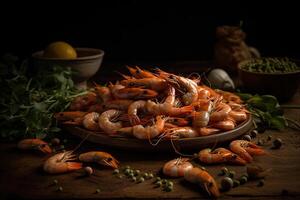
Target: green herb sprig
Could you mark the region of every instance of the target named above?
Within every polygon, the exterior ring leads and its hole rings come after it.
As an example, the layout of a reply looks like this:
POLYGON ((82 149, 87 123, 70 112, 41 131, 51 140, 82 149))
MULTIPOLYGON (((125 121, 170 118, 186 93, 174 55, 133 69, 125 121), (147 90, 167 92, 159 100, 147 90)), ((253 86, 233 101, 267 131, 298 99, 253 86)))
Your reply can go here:
POLYGON ((1 78, 0 83, 1 92, 0 101, 0 135, 2 138, 13 139, 28 137, 40 138, 44 138, 60 131, 53 119, 53 114, 67 109, 72 99, 77 96, 85 92, 75 89, 71 76, 72 76, 72 72, 70 68, 64 68, 57 66, 53 66, 53 68, 43 68, 33 73, 30 72, 27 60, 20 63, 16 57, 9 55, 5 55, 0 63, 0 74, 1 78))
POLYGON ((254 121, 258 128, 269 129, 274 129, 281 130, 285 128, 288 124, 286 119, 283 115, 283 111, 280 106, 276 97, 269 95, 253 95, 246 93, 237 93, 241 98, 241 99, 245 101, 247 107, 252 114, 253 118, 254 116, 254 121))

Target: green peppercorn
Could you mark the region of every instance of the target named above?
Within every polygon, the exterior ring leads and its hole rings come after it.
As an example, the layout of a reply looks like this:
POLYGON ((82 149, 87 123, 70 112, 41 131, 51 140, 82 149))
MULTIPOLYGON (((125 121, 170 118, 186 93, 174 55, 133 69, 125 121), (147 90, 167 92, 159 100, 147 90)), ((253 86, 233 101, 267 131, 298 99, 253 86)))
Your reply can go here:
POLYGON ((131 178, 133 182, 134 182, 138 179, 134 176, 131 178))
POLYGON ((149 175, 148 173, 144 173, 143 176, 145 179, 148 179, 149 175))
POLYGON ((59 186, 57 190, 57 191, 62 192, 63 191, 63 187, 61 186, 59 186))
POLYGON ((233 186, 233 180, 232 179, 228 177, 224 177, 221 181, 221 186, 222 190, 226 191, 230 190, 233 186))
POLYGON ((222 171, 225 176, 229 171, 226 167, 222 167, 221 169, 221 173, 222 171))
POLYGON ((251 141, 251 136, 249 135, 245 135, 243 138, 244 140, 251 141))
POLYGON ((283 142, 282 141, 280 138, 276 138, 273 142, 273 147, 274 149, 278 149, 281 148, 283 142))
POLYGON ((233 171, 229 171, 228 176, 228 177, 233 178, 234 177, 236 173, 233 171))
POLYGON ((136 176, 140 174, 140 170, 135 170, 134 173, 136 176))
POLYGON ((253 138, 257 137, 258 133, 258 131, 256 130, 252 130, 250 134, 252 138, 253 138))
POLYGON ((155 182, 161 181, 161 178, 160 177, 156 177, 155 182))
POLYGON ((262 180, 259 181, 257 186, 260 187, 264 186, 265 182, 263 178, 262 180))
POLYGON ((167 180, 165 179, 163 179, 161 180, 163 185, 165 185, 167 182, 167 180))
POLYGON ((123 175, 119 174, 118 177, 120 179, 124 178, 123 177, 123 175))
POLYGON ((239 180, 240 184, 245 184, 248 180, 249 179, 245 176, 242 176, 239 180))
POLYGON ((138 181, 140 183, 144 182, 146 180, 142 177, 140 177, 138 181))
POLYGON ((174 189, 172 188, 174 187, 168 186, 165 188, 165 191, 170 192, 174 189))
POLYGON ((160 181, 158 181, 154 184, 158 187, 161 187, 162 186, 162 182, 160 181))
POLYGON ((240 181, 235 179, 234 181, 233 179, 233 187, 238 187, 240 185, 240 181))
POLYGON ((56 185, 58 184, 58 180, 54 179, 56 180, 53 180, 53 184, 56 185))
POLYGON ((168 181, 166 184, 167 187, 173 187, 173 185, 174 185, 172 181, 168 181))
POLYGON ((150 172, 148 178, 151 179, 155 176, 151 173, 150 172))
POLYGON ((120 173, 119 169, 115 169, 113 172, 113 174, 119 174, 120 173))
POLYGON ((102 191, 99 189, 100 188, 96 189, 96 193, 100 193, 102 191))

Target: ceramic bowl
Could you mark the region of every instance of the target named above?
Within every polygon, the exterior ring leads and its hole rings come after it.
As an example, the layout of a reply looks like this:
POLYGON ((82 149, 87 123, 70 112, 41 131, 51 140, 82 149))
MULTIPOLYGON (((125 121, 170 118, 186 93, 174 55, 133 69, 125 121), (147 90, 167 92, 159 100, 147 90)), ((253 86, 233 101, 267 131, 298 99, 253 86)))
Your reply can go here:
MULTIPOLYGON (((248 92, 256 94, 269 94, 277 97, 280 102, 284 102, 290 100, 294 95, 298 89, 300 76, 300 71, 289 72, 285 73, 271 73, 251 72, 244 69, 241 67, 251 61, 250 60, 244 61, 239 64, 238 69, 238 76, 244 89, 248 92)), ((293 60, 298 65, 299 67, 299 62, 293 60)))
POLYGON ((74 72, 73 80, 77 87, 80 88, 86 88, 87 86, 87 80, 91 78, 99 69, 103 59, 104 53, 104 51, 99 49, 89 48, 76 48, 77 56, 77 58, 73 59, 67 59, 47 58, 43 57, 43 51, 39 51, 32 54, 34 65, 37 67, 51 67, 55 65, 61 66, 64 67, 71 67, 74 72))

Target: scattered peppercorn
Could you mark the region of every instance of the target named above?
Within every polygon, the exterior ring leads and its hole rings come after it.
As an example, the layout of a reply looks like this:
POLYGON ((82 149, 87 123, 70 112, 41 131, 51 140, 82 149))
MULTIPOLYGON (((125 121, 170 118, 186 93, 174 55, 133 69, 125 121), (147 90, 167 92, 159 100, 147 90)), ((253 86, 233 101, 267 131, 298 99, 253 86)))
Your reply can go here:
POLYGON ((276 138, 273 142, 273 147, 274 149, 278 149, 281 148, 283 142, 282 141, 280 138, 276 138))
POLYGON ((238 187, 240 185, 240 181, 235 179, 234 181, 233 179, 233 187, 238 187))
POLYGON ((263 178, 262 180, 259 181, 257 186, 261 187, 264 186, 265 182, 263 178))
POLYGON ((251 141, 251 136, 249 135, 245 135, 243 138, 244 140, 251 141))
POLYGON ((93 169, 90 167, 88 166, 84 168, 84 170, 87 176, 89 176, 93 174, 93 169))
POLYGON ((258 133, 258 131, 256 130, 252 130, 250 134, 252 138, 253 138, 257 137, 258 133))
POLYGON ((233 186, 233 180, 232 179, 228 177, 224 177, 221 181, 221 186, 222 190, 226 191, 230 190, 233 186))

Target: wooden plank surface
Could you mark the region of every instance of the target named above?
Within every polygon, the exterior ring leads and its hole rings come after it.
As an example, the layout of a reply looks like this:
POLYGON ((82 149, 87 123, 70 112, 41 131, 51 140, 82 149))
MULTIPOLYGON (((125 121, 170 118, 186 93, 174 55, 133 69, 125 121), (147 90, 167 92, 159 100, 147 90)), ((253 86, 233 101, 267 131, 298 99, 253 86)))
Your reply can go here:
MULTIPOLYGON (((184 198, 191 199, 207 199, 209 198, 200 187, 188 183, 182 179, 171 179, 174 183, 174 189, 171 193, 163 191, 159 188, 154 188, 153 180, 148 180, 143 183, 138 184, 130 181, 126 178, 119 179, 112 174, 112 170, 95 164, 91 165, 95 170, 95 174, 89 177, 82 176, 82 171, 59 175, 48 175, 43 172, 41 166, 47 157, 38 153, 18 150, 15 143, 0 143, 0 199, 97 199, 101 198, 105 199, 120 198, 155 198, 178 199, 184 198), (58 186, 62 186, 64 190, 61 192, 57 191, 58 186), (57 186, 52 183, 55 178, 59 182, 57 186), (100 193, 95 193, 97 188, 101 189, 100 193)), ((252 181, 231 190, 232 191, 222 193, 221 199, 296 199, 300 197, 300 132, 292 129, 286 129, 282 131, 267 131, 263 134, 259 134, 255 141, 259 138, 265 138, 270 135, 274 138, 278 137, 282 139, 284 143, 283 148, 276 150, 271 149, 271 144, 264 146, 270 155, 255 158, 253 162, 267 168, 273 168, 270 174, 265 180, 265 185, 262 187, 257 187, 258 181, 252 181)), ((157 175, 161 176, 160 170, 164 163, 171 159, 178 157, 175 153, 167 152, 144 153, 144 152, 120 150, 101 146, 86 142, 75 153, 85 152, 89 150, 96 150, 107 151, 116 157, 120 162, 122 167, 129 165, 144 172, 151 172, 157 175)), ((222 166, 226 166, 231 170, 235 170, 238 177, 246 172, 246 166, 216 165, 203 165, 198 160, 193 160, 194 166, 204 166, 216 179, 219 184, 221 177, 217 175, 222 166)), ((66 145, 66 149, 70 150, 76 146, 80 141, 78 138, 70 136, 67 132, 61 136, 69 141, 66 145)), ((300 122, 300 112, 297 110, 286 110, 285 116, 300 122)), ((300 104, 300 91, 294 97, 290 104, 300 104)), ((186 152, 192 154, 197 152, 186 152)))

